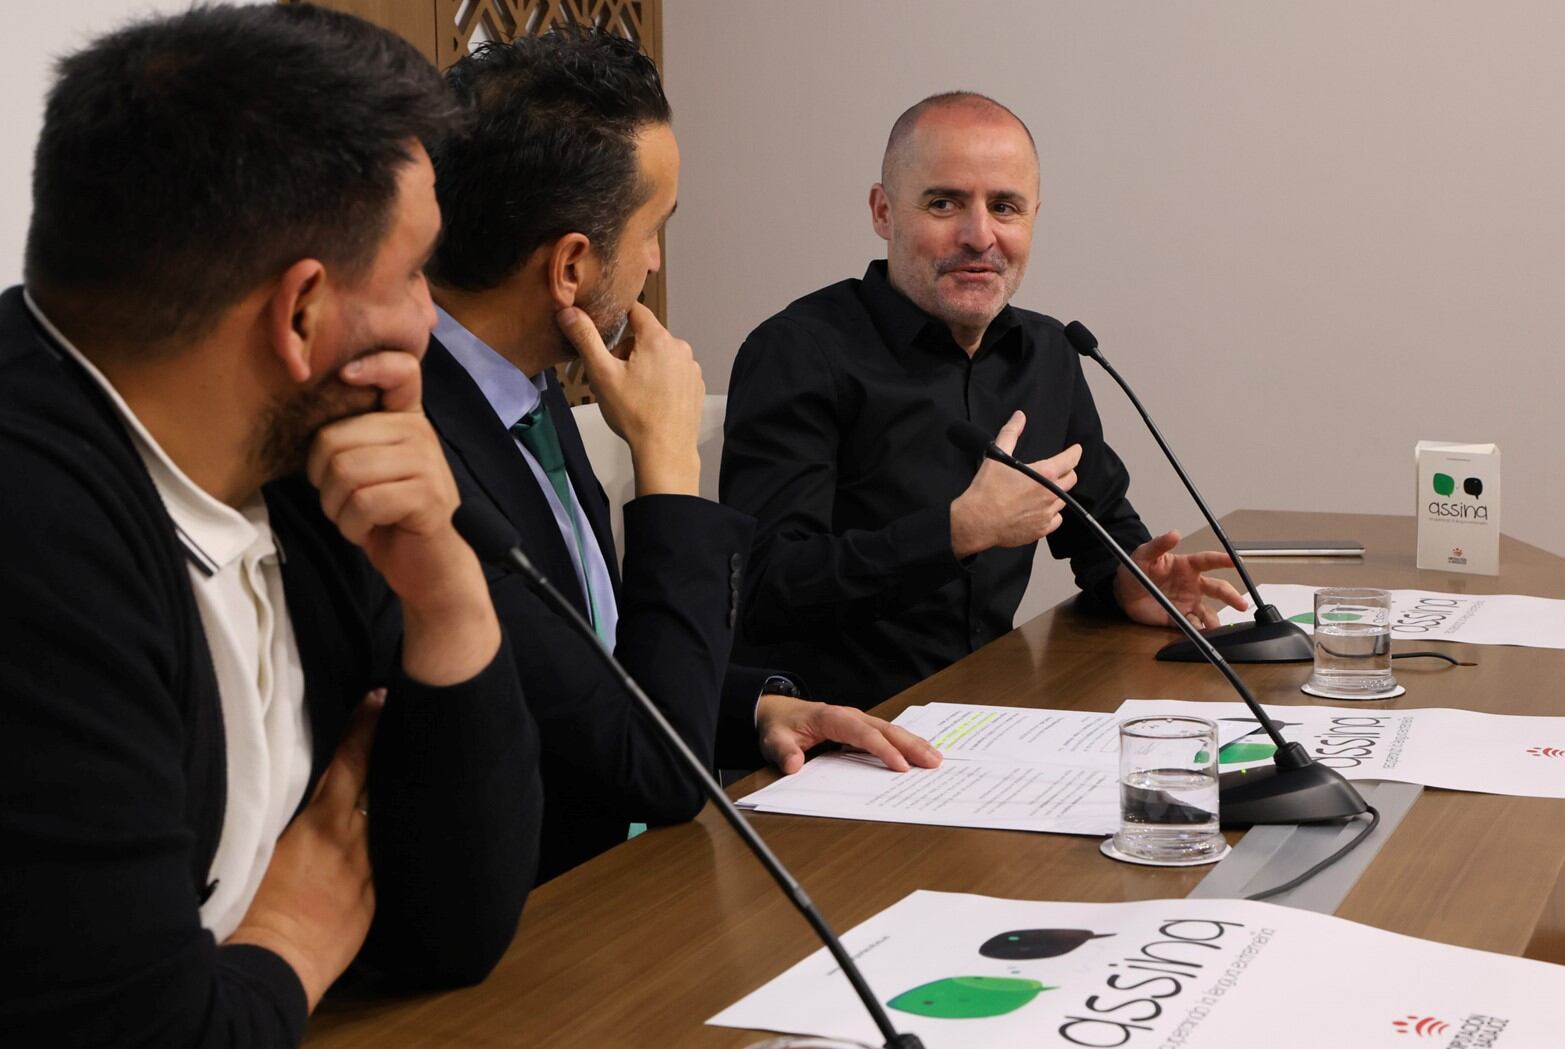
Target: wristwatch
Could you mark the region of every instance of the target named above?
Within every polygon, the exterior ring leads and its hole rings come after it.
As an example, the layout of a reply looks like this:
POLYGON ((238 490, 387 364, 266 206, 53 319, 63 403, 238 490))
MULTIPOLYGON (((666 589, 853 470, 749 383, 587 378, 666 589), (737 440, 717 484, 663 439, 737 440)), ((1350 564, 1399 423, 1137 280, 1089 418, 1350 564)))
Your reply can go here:
POLYGON ((784 675, 774 674, 766 678, 761 688, 761 695, 772 694, 786 696, 792 698, 801 698, 801 693, 799 687, 791 678, 784 675))

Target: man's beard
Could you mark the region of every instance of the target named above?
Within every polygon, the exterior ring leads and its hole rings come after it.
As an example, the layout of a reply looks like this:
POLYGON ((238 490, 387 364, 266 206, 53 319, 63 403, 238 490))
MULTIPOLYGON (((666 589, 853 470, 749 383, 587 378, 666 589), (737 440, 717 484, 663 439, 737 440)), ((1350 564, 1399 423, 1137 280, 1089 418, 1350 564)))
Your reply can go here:
POLYGON ((256 453, 265 477, 275 479, 304 471, 315 435, 322 427, 341 419, 374 411, 379 408, 381 393, 377 388, 350 386, 342 382, 335 371, 313 385, 273 404, 260 422, 256 453))
POLYGON ((607 349, 613 349, 623 338, 628 327, 628 309, 621 309, 611 299, 615 273, 614 265, 610 265, 604 269, 594 293, 586 297, 579 305, 592 322, 607 349))
POLYGON ((619 312, 618 320, 610 324, 595 317, 593 319, 606 348, 612 349, 623 339, 628 328, 628 312, 619 312))
POLYGON ((999 250, 992 250, 985 252, 959 251, 937 258, 934 262, 935 272, 940 275, 972 266, 982 266, 993 270, 1003 277, 1009 268, 1008 260, 999 250))
POLYGON ((1004 255, 996 249, 981 253, 961 251, 934 260, 934 282, 931 288, 936 309, 928 310, 944 322, 988 326, 1015 294, 1023 272, 1012 267, 1004 255), (942 277, 971 266, 978 266, 992 271, 999 283, 996 293, 988 299, 973 299, 961 294, 954 294, 940 283, 942 277))

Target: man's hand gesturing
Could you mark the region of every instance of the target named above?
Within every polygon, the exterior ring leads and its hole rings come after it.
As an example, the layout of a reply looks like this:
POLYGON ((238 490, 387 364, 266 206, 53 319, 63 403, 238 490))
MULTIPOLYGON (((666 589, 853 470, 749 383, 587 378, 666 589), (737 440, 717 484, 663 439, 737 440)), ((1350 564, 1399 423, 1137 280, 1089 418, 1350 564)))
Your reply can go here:
MULTIPOLYGON (((1023 546, 1043 538, 1060 526, 1063 502, 1037 483, 1000 463, 984 459, 971 485, 951 504, 952 550, 959 560, 992 548, 1023 546)), ((1070 490, 1076 482, 1075 470, 1083 451, 1078 443, 1052 457, 1027 464, 1052 480, 1063 490, 1070 490)), ((1019 410, 1013 414, 996 436, 996 445, 1007 454, 1013 452, 1027 421, 1019 410)))
MULTIPOLYGON (((1219 551, 1203 551, 1185 555, 1172 553, 1181 539, 1178 531, 1170 531, 1143 544, 1131 554, 1135 562, 1193 625, 1200 629, 1218 627, 1219 621, 1216 612, 1205 604, 1205 598, 1214 598, 1241 612, 1249 607, 1246 598, 1229 582, 1202 573, 1234 566, 1227 554, 1219 551)), ((1163 609, 1122 565, 1113 584, 1116 599, 1129 618, 1137 622, 1155 626, 1172 625, 1163 609)))

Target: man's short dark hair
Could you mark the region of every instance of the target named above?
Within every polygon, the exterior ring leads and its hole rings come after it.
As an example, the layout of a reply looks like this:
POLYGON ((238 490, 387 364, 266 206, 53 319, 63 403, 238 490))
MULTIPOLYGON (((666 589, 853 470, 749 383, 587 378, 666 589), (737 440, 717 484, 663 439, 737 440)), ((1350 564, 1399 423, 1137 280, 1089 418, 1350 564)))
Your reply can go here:
POLYGON ((629 41, 601 31, 562 26, 540 37, 519 39, 509 45, 486 44, 451 67, 446 78, 467 111, 462 132, 437 145, 432 155, 445 232, 427 271, 435 283, 474 292, 494 287, 518 269, 537 248, 575 231, 584 234, 604 257, 611 257, 626 220, 653 192, 637 171, 636 136, 649 125, 668 124, 672 115, 654 64, 629 41))
POLYGON ((25 281, 47 309, 60 296, 71 304, 70 330, 117 344, 177 344, 204 334, 228 306, 299 259, 318 258, 353 281, 365 273, 390 223, 400 169, 411 160, 410 141, 429 142, 446 131, 455 109, 437 71, 403 39, 353 17, 305 5, 203 7, 115 30, 59 63, 35 157, 32 218, 26 248, 25 281))

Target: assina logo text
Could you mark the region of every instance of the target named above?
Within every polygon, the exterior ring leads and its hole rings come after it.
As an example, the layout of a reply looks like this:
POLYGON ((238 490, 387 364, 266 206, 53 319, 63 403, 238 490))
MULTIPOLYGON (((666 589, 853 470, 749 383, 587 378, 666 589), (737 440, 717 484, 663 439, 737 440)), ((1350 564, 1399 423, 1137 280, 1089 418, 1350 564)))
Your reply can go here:
POLYGON ((1169 999, 1179 998, 1191 980, 1200 979, 1204 970, 1228 953, 1228 945, 1221 942, 1231 930, 1246 928, 1241 922, 1186 918, 1161 921, 1155 938, 1107 968, 1115 970, 1104 977, 1105 991, 1088 996, 1083 1003, 1083 1015, 1067 1015, 1058 1032, 1069 1045, 1099 1049, 1117 1049, 1130 1043, 1139 1033, 1152 1031, 1152 1022, 1163 1015, 1169 999))
MULTIPOLYGON (((1431 516, 1487 521, 1489 516, 1487 505, 1477 502, 1483 491, 1482 479, 1475 477, 1469 477, 1463 480, 1462 493, 1472 498, 1473 503, 1432 500, 1427 504, 1427 511, 1431 516)), ((1450 497, 1455 494, 1455 479, 1450 475, 1438 472, 1433 475, 1432 486, 1437 496, 1450 497)))

